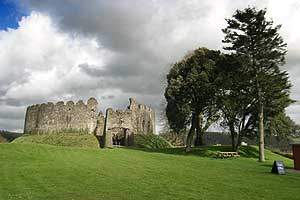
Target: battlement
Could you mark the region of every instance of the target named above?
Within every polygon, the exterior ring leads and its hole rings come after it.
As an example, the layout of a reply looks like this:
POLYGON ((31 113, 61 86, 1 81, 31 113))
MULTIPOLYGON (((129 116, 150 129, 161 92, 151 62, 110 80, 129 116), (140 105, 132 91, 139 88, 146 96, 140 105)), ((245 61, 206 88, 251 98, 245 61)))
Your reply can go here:
POLYGON ((92 97, 87 100, 87 104, 86 102, 85 104, 83 100, 78 100, 76 103, 76 104, 72 101, 66 101, 68 102, 61 101, 55 102, 57 103, 51 102, 50 102, 39 104, 35 104, 27 107, 27 109, 33 109, 41 107, 50 107, 52 108, 54 106, 61 107, 65 106, 69 107, 78 106, 84 106, 90 108, 96 108, 98 105, 98 103, 96 99, 92 97))
POLYGON ((155 129, 155 114, 153 109, 143 104, 138 104, 135 99, 131 98, 129 100, 130 103, 126 110, 113 110, 111 107, 106 110, 105 116, 97 110, 98 102, 94 97, 88 99, 85 104, 81 99, 75 103, 72 101, 65 102, 61 101, 55 103, 51 102, 32 105, 27 108, 25 120, 24 133, 40 134, 44 133, 75 132, 80 132, 93 133, 97 136, 101 137, 106 134, 109 141, 108 143, 112 143, 114 137, 119 137, 125 133, 136 134, 154 133, 155 129))
POLYGON ((75 103, 71 101, 66 102, 60 101, 56 103, 51 102, 39 104, 32 105, 27 108, 25 120, 24 133, 48 133, 55 132, 72 131, 76 131, 92 133, 96 125, 97 111, 98 101, 94 98, 90 98, 86 104, 81 100, 75 103))

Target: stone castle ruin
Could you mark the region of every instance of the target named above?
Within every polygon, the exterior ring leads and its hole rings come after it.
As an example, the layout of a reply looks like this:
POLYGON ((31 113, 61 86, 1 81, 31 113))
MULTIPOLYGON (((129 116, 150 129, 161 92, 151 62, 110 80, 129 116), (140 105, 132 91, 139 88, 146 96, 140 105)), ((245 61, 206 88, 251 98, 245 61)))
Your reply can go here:
POLYGON ((72 100, 65 103, 61 101, 55 104, 51 102, 29 106, 26 112, 24 130, 24 134, 46 134, 68 132, 78 132, 90 134, 94 134, 98 140, 101 147, 109 147, 113 145, 122 145, 129 146, 134 143, 134 135, 139 134, 150 134, 155 132, 155 111, 149 107, 142 104, 137 104, 136 100, 132 98, 129 99, 130 104, 126 110, 114 110, 110 108, 107 109, 104 116, 102 112, 98 112, 98 101, 94 98, 89 98, 86 105, 81 99, 75 104, 72 100))

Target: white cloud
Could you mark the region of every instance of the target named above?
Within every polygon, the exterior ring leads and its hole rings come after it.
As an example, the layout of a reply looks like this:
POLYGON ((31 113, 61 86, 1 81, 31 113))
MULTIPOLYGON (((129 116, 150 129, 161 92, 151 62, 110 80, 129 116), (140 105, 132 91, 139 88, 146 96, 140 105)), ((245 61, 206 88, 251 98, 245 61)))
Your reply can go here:
POLYGON ((31 100, 42 97, 46 98, 53 96, 53 94, 59 95, 70 91, 66 91, 66 88, 71 90, 74 85, 80 87, 80 84, 85 85, 89 85, 93 82, 90 77, 84 75, 78 67, 79 64, 86 63, 97 66, 100 68, 105 64, 107 58, 111 56, 111 53, 103 49, 94 38, 86 38, 61 32, 51 20, 49 16, 34 11, 30 16, 22 18, 19 24, 19 28, 15 30, 3 31, 0 34, 0 43, 2 51, 0 51, 1 84, 6 93, 0 99, 10 99, 31 100))
MULTIPOLYGON (((19 24, 19 28, 0 32, 0 84, 1 82, 0 91, 0 109, 2 113, 0 117, 2 128, 8 128, 3 125, 5 120, 11 116, 16 120, 20 120, 24 114, 17 114, 11 111, 18 110, 18 112, 24 113, 25 109, 24 105, 43 101, 58 100, 66 98, 73 98, 80 99, 82 93, 77 93, 78 90, 84 90, 86 94, 91 90, 97 87, 98 81, 82 72, 78 66, 83 63, 88 63, 101 69, 113 54, 101 47, 95 38, 89 38, 67 33, 61 32, 53 22, 49 16, 38 12, 33 12, 27 17, 23 17, 19 24), (7 115, 2 115, 6 109, 7 115)), ((19 128, 23 126, 18 122, 14 127, 19 128)))
MULTIPOLYGON (((86 99, 90 96, 94 96, 101 100, 101 109, 109 106, 120 108, 126 106, 128 96, 135 96, 141 101, 158 109, 163 98, 163 81, 169 65, 180 59, 187 51, 204 46, 214 49, 221 49, 223 36, 221 29, 226 26, 224 18, 230 18, 235 10, 250 5, 255 5, 261 8, 267 7, 269 15, 274 19, 275 24, 283 24, 282 34, 289 47, 289 51, 285 68, 289 71, 293 85, 292 97, 300 101, 300 88, 297 80, 300 75, 298 67, 300 60, 300 40, 298 23, 300 7, 298 1, 239 0, 235 1, 225 0, 183 1, 177 0, 124 0, 120 1, 92 0, 87 3, 77 0, 72 0, 72 7, 67 0, 24 0, 22 5, 33 11, 28 17, 23 18, 18 29, 0 32, 0 106, 0 110, 4 110, 8 106, 18 107, 51 100, 86 99)), ((287 110, 296 121, 300 123, 300 107, 292 106, 287 110)), ((0 117, 0 128, 12 128, 14 123, 0 117)), ((22 128, 21 115, 11 115, 20 117, 15 123, 15 128, 22 128)))

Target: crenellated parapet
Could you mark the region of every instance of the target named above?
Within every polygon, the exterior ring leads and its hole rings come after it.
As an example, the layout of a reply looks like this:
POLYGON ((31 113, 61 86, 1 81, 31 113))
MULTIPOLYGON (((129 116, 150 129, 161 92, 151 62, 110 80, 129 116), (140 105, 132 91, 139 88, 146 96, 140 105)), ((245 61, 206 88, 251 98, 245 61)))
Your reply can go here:
POLYGON ((100 112, 98 114, 98 101, 94 98, 89 98, 86 104, 81 100, 75 103, 72 101, 67 101, 66 103, 62 101, 55 103, 50 102, 41 104, 32 105, 27 108, 25 120, 24 133, 40 134, 47 133, 74 132, 78 132, 93 133, 97 138, 101 147, 108 146, 112 146, 114 142, 120 143, 123 145, 129 145, 133 144, 133 136, 136 134, 146 134, 155 132, 155 114, 154 110, 147 106, 142 104, 138 104, 135 99, 131 98, 129 99, 130 103, 126 110, 114 110, 111 108, 107 108, 105 115, 100 112))
POLYGON ((73 101, 69 101, 66 103, 60 101, 55 104, 51 102, 40 104, 32 105, 27 108, 25 120, 24 133, 34 133, 38 134, 41 133, 64 132, 68 131, 77 132, 85 132, 92 133, 96 126, 96 119, 98 114, 97 109, 98 103, 95 98, 90 98, 86 104, 81 100, 76 103, 76 105, 73 101))

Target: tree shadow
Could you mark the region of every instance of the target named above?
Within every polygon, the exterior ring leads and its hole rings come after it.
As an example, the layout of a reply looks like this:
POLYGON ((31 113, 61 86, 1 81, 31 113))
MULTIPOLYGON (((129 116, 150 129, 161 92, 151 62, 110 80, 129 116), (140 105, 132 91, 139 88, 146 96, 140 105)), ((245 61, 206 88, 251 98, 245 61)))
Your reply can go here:
POLYGON ((240 147, 240 151, 239 152, 240 156, 250 158, 259 158, 259 151, 257 147, 252 146, 249 146, 245 147, 240 147))
MULTIPOLYGON (((166 148, 160 149, 138 148, 140 147, 123 147, 130 150, 134 150, 147 152, 152 153, 159 153, 175 155, 190 156, 208 157, 215 158, 218 153, 221 152, 231 152, 232 150, 231 146, 229 145, 225 145, 227 146, 210 146, 196 147, 192 148, 190 152, 185 152, 185 148, 183 147, 166 148)), ((254 147, 250 146, 246 147, 241 147, 239 153, 241 157, 254 158, 258 158, 258 149, 254 147)))

